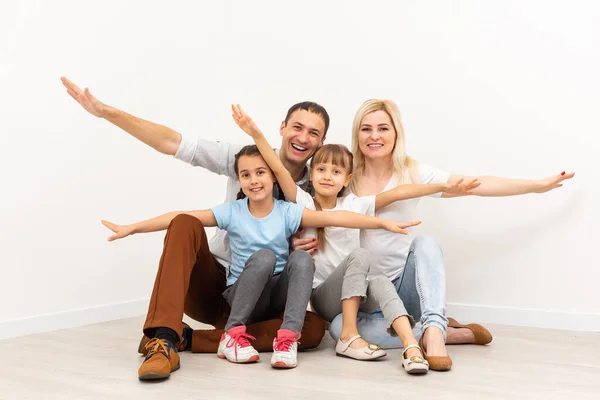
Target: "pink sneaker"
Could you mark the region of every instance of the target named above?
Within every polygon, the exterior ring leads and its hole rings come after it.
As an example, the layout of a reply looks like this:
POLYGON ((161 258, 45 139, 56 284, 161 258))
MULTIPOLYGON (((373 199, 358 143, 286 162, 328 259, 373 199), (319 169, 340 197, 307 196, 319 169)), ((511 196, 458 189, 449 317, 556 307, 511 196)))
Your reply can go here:
POLYGON ((228 330, 227 332, 222 335, 219 345, 217 354, 219 358, 228 360, 233 363, 247 363, 254 362, 259 360, 259 354, 250 343, 249 340, 255 340, 255 338, 246 333, 246 326, 238 326, 228 330))
POLYGON ((294 368, 298 365, 297 358, 297 352, 299 340, 302 335, 298 332, 296 333, 289 330, 281 329, 278 332, 277 337, 273 343, 273 354, 271 360, 271 366, 275 368, 294 368))

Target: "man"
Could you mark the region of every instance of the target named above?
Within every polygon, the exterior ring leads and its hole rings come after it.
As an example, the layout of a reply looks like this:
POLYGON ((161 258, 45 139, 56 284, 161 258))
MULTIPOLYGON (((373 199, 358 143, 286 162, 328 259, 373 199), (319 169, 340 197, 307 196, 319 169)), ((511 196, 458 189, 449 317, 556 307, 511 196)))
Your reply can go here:
MULTIPOLYGON (((138 372, 139 378, 143 380, 166 378, 173 371, 179 368, 179 358, 177 351, 190 349, 194 352, 216 352, 230 308, 221 293, 226 289, 226 280, 230 257, 229 241, 226 232, 218 229, 208 244, 204 227, 196 218, 188 216, 174 219, 167 231, 163 250, 144 328, 144 336, 138 350, 147 356, 138 372), (215 326, 214 330, 193 331, 181 322, 184 312, 193 319, 215 326)), ((165 126, 141 119, 103 103, 94 97, 87 88, 83 91, 67 78, 61 77, 69 95, 91 114, 110 122, 159 152, 170 155, 194 166, 199 166, 228 177, 225 201, 234 201, 240 189, 233 167, 235 154, 244 146, 187 137, 165 126)), ((291 107, 280 127, 281 147, 278 152, 282 162, 300 186, 306 189, 309 182, 309 173, 306 163, 323 143, 329 124, 329 117, 326 110, 315 102, 302 102, 291 107)), ((282 319, 273 319, 248 325, 247 332, 257 338, 253 346, 260 351, 272 351, 272 343, 282 319)), ((325 324, 316 314, 307 312, 302 335, 301 349, 317 347, 324 335, 325 324)), ((300 239, 295 243, 297 249, 313 249, 314 245, 300 239)), ((278 197, 283 195, 276 189, 274 193, 278 197)))

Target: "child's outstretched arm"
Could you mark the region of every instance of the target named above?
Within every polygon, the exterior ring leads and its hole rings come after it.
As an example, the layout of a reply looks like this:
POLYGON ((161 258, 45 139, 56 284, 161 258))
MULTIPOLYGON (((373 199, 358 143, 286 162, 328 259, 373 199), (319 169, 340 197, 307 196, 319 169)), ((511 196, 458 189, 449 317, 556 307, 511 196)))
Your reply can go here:
POLYGON ((463 178, 452 183, 430 184, 408 184, 400 185, 388 191, 376 195, 375 211, 376 211, 396 201, 420 197, 442 192, 448 197, 455 197, 471 195, 473 190, 481 184, 476 177, 465 182, 463 178))
POLYGON ((348 211, 315 211, 308 209, 304 209, 301 222, 301 226, 311 228, 318 228, 332 226, 360 229, 384 229, 393 232, 407 234, 406 228, 418 225, 422 222, 417 221, 406 223, 387 220, 375 217, 368 216, 348 211))
POLYGON ((252 137, 260 152, 265 161, 274 173, 277 180, 286 197, 292 202, 296 202, 297 187, 294 180, 264 136, 253 121, 243 110, 239 104, 237 105, 232 105, 232 116, 237 125, 245 132, 252 137))
POLYGON ((195 217, 199 219, 205 227, 212 227, 217 225, 217 222, 213 213, 211 210, 197 210, 193 211, 177 211, 171 212, 140 222, 128 225, 118 225, 108 221, 102 220, 101 223, 116 234, 109 237, 107 241, 111 241, 123 238, 136 233, 145 233, 158 231, 167 229, 172 220, 179 214, 187 214, 195 217))

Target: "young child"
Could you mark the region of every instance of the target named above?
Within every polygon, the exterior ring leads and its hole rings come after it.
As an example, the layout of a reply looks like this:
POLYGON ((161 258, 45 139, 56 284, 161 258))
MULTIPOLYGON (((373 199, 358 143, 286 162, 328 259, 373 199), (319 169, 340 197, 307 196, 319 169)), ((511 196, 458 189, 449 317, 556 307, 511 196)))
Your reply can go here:
MULTIPOLYGON (((428 363, 424 358, 411 329, 415 322, 408 314, 391 281, 381 275, 367 280, 371 268, 369 253, 360 247, 358 230, 332 227, 317 229, 317 233, 305 232, 310 237, 317 237, 319 250, 314 256, 316 269, 311 298, 311 303, 315 311, 329 322, 341 312, 343 320, 343 332, 336 346, 336 354, 360 360, 370 360, 386 356, 385 351, 378 346, 365 342, 358 333, 356 322, 357 310, 373 311, 380 307, 390 327, 399 335, 404 345, 402 360, 405 370, 411 374, 428 372, 428 363)), ((274 173, 281 188, 289 200, 312 210, 348 210, 363 214, 374 215, 376 211, 395 201, 428 195, 442 191, 456 195, 465 195, 480 184, 475 180, 466 184, 461 181, 454 185, 443 184, 403 185, 375 196, 358 197, 351 195, 339 197, 350 182, 353 158, 351 153, 344 145, 326 145, 317 150, 311 162, 311 182, 315 192, 315 198, 298 187, 262 133, 239 106, 232 106, 233 118, 240 127, 253 138, 267 163, 274 173)))
MULTIPOLYGON (((314 269, 314 265, 310 255, 304 251, 295 251, 289 254, 289 238, 302 226, 308 228, 331 226, 366 229, 385 229, 389 231, 407 234, 406 228, 419 223, 399 223, 344 211, 334 212, 321 212, 309 210, 301 206, 273 198, 273 187, 275 178, 256 146, 245 146, 235 157, 234 169, 241 185, 241 194, 244 198, 217 206, 211 209, 184 212, 199 219, 205 227, 217 226, 229 233, 232 258, 226 289, 223 294, 232 309, 219 345, 217 355, 235 363, 257 362, 259 355, 249 342, 254 339, 246 333, 246 324, 270 318, 284 311, 283 322, 273 343, 272 366, 276 368, 293 368, 297 366, 297 346, 311 292, 314 269)), ((133 225, 119 226, 103 220, 103 224, 116 233, 109 240, 119 239, 135 233, 153 232, 166 229, 173 218, 182 212, 172 212, 133 225)))

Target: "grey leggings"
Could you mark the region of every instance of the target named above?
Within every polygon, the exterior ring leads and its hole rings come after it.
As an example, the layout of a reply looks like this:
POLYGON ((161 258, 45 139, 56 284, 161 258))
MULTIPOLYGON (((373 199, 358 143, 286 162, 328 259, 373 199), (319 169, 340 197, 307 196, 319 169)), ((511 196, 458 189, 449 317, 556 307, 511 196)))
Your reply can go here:
POLYGON ((388 328, 392 334, 391 325, 399 316, 408 316, 411 326, 415 324, 414 319, 408 314, 402 301, 399 297, 394 286, 391 281, 382 275, 367 279, 371 264, 369 250, 358 248, 349 254, 322 284, 312 290, 311 302, 314 309, 321 317, 330 322, 343 311, 341 301, 352 297, 359 296, 364 298, 358 309, 367 312, 373 312, 380 308, 383 313, 388 328))
POLYGON ((305 251, 299 250, 291 253, 286 266, 280 274, 273 275, 276 265, 276 256, 272 251, 262 249, 257 252, 247 259, 245 267, 237 281, 223 292, 223 295, 231 307, 230 315, 225 327, 226 331, 234 327, 268 319, 284 311, 283 323, 280 328, 296 332, 301 332, 310 295, 315 267, 311 256, 305 251))

